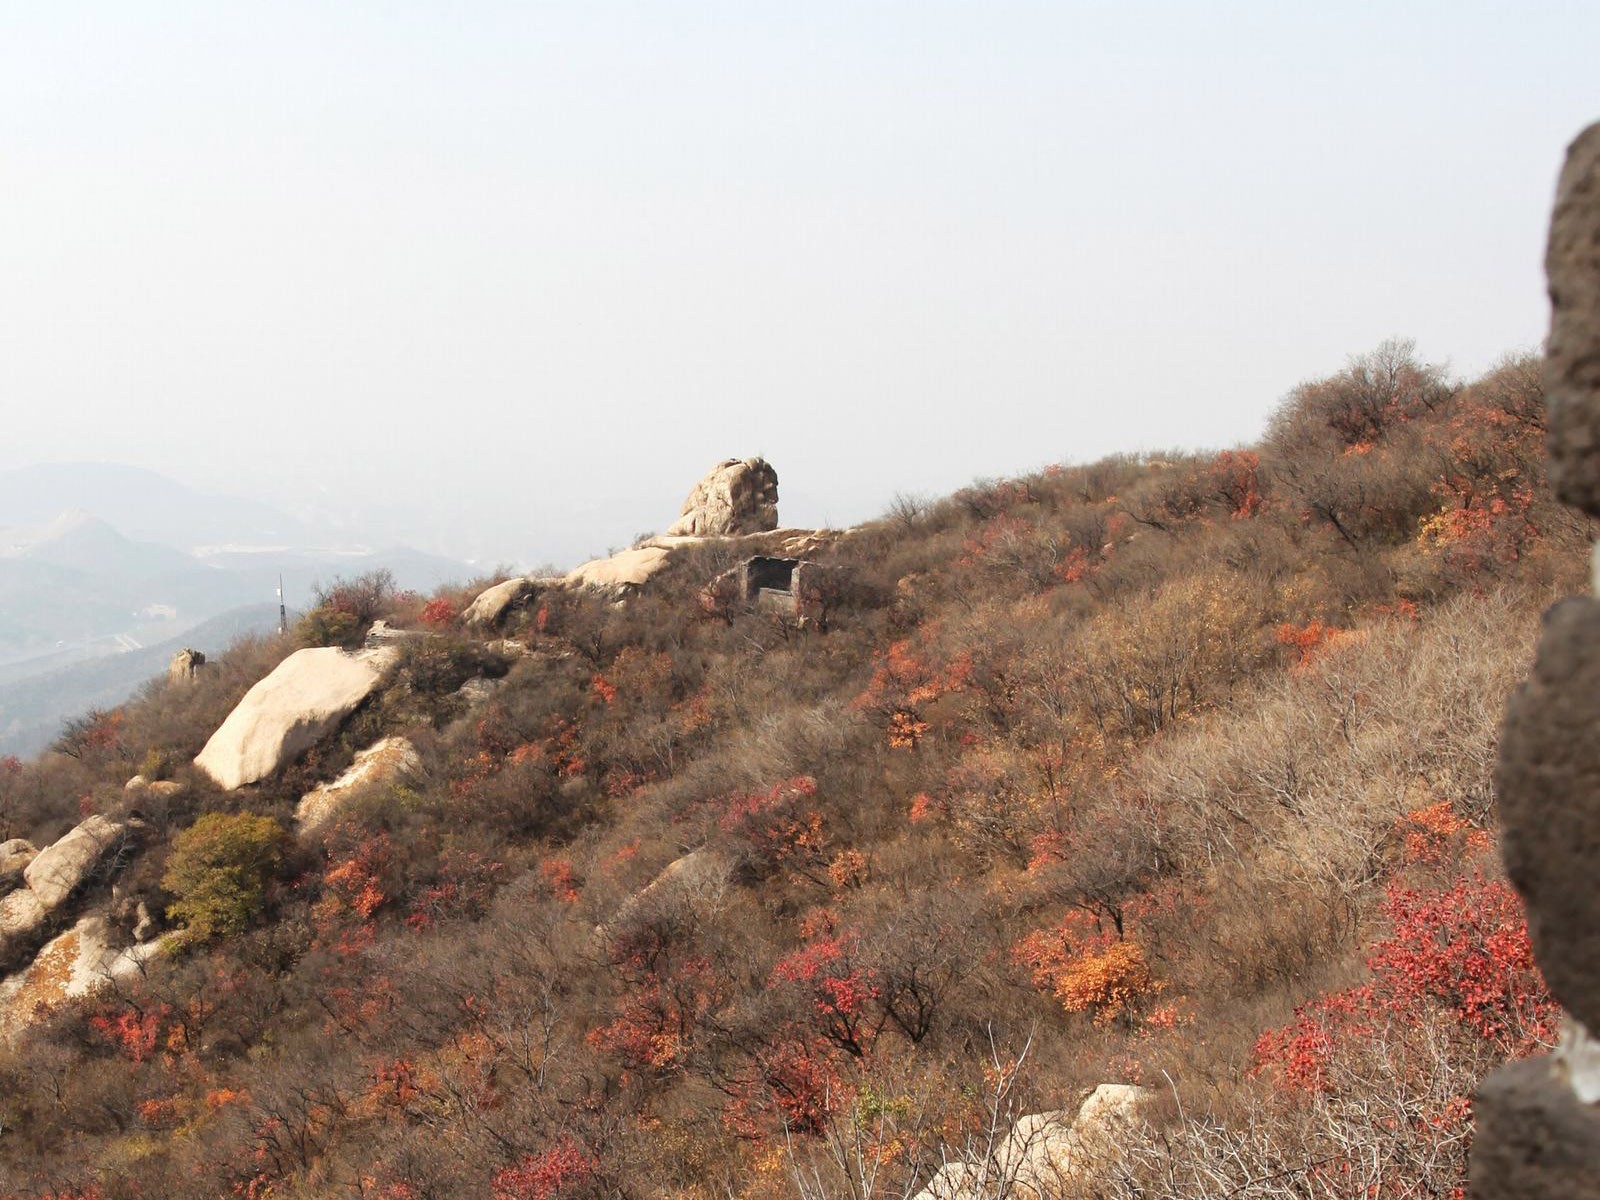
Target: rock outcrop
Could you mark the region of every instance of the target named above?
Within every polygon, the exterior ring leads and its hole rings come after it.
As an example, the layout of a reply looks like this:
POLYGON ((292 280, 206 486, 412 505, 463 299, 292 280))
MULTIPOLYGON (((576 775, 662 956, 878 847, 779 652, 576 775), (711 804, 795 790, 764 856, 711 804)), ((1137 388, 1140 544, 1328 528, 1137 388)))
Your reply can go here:
POLYGON ((307 648, 293 653, 248 692, 208 741, 194 763, 224 789, 232 790, 268 777, 325 737, 378 688, 398 656, 392 647, 350 653, 336 648, 307 648))
POLYGON ((47 912, 55 910, 85 881, 106 856, 125 845, 128 824, 96 814, 89 817, 56 842, 45 848, 26 867, 23 876, 28 889, 47 912))
POLYGON ((350 767, 335 780, 321 785, 304 795, 296 808, 297 827, 302 835, 313 833, 331 821, 345 802, 365 787, 393 781, 421 769, 421 761, 412 743, 403 737, 387 737, 359 753, 350 767))
POLYGON ((627 592, 641 587, 666 566, 671 556, 671 550, 663 546, 646 545, 586 563, 572 571, 566 578, 567 585, 616 592, 627 592))
POLYGON ((1552 309, 1545 373, 1550 478, 1559 498, 1591 515, 1600 515, 1600 123, 1589 127, 1571 144, 1559 182, 1547 248, 1546 265, 1552 309))
POLYGON ((533 580, 525 577, 516 577, 491 586, 480 593, 462 614, 462 621, 469 626, 490 627, 498 625, 511 610, 534 596, 539 589, 533 580))
POLYGON ((25 869, 37 855, 38 851, 27 839, 16 838, 0 843, 0 889, 10 889, 22 884, 25 869))
POLYGON ((69 1000, 87 996, 116 979, 136 974, 158 950, 154 945, 113 948, 107 922, 101 916, 88 916, 46 944, 29 967, 0 983, 0 1037, 10 1039, 45 1012, 69 1000))
POLYGON ((132 830, 130 822, 117 821, 98 814, 92 815, 54 843, 36 854, 20 839, 5 844, 12 847, 11 864, 22 863, 20 885, 0 899, 0 961, 32 946, 64 905, 106 859, 126 847, 132 830))
POLYGON ((45 927, 50 914, 31 890, 24 887, 12 891, 0 900, 0 960, 8 959, 14 952, 31 944, 45 927))
POLYGON ((1075 1109, 1033 1114, 1019 1118, 989 1156, 945 1164, 917 1196, 917 1200, 985 1200, 992 1196, 1008 1196, 1023 1200, 1046 1200, 1070 1191, 1085 1170, 1093 1167, 1099 1155, 1111 1150, 1137 1119, 1139 1108, 1149 1095, 1148 1089, 1126 1084, 1101 1084, 1075 1109))
POLYGON ((177 652, 170 660, 167 673, 169 682, 176 684, 192 683, 197 673, 206 663, 206 656, 200 651, 190 648, 184 648, 177 652))
POLYGON ((702 847, 681 856, 665 866, 648 884, 623 902, 611 919, 595 929, 596 934, 602 938, 611 936, 642 916, 667 908, 672 908, 721 893, 727 885, 733 871, 733 863, 725 854, 707 847, 702 847))
POLYGON ((368 650, 401 645, 430 636, 427 631, 406 629, 390 626, 386 620, 380 619, 373 622, 364 637, 363 647, 368 650))
MULTIPOLYGON (((1557 1051, 1504 1066, 1484 1079, 1474 1105, 1476 1128, 1469 1163, 1469 1197, 1480 1200, 1544 1197, 1600 1197, 1600 1043, 1592 1032, 1600 1026, 1600 895, 1594 882, 1600 866, 1600 600, 1573 597, 1547 613, 1532 675, 1508 703, 1495 778, 1507 874, 1524 897, 1534 952, 1549 988, 1569 1013, 1557 1051)), ((1545 367, 1551 479, 1561 499, 1591 515, 1600 515, 1600 125, 1594 125, 1573 142, 1559 185, 1546 259, 1553 313, 1545 367)))
POLYGON ((668 530, 669 536, 728 536, 764 532, 778 528, 778 479, 775 470, 763 458, 727 459, 717 464, 691 491, 685 501, 679 518, 668 530))

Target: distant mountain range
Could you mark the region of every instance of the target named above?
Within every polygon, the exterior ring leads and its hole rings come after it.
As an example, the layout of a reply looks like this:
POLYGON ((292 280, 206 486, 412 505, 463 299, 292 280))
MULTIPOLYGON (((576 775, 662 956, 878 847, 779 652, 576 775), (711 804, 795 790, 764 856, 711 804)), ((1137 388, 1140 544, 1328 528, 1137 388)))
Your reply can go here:
POLYGON ((373 549, 343 532, 321 529, 263 503, 201 493, 148 470, 116 464, 49 464, 0 472, 0 752, 26 752, 43 746, 62 719, 93 705, 115 703, 165 663, 145 653, 181 641, 212 653, 239 634, 275 621, 280 577, 286 604, 297 609, 309 605, 315 584, 380 568, 391 570, 399 586, 424 591, 473 574, 471 565, 399 545, 373 549), (204 630, 214 645, 199 645, 204 630))

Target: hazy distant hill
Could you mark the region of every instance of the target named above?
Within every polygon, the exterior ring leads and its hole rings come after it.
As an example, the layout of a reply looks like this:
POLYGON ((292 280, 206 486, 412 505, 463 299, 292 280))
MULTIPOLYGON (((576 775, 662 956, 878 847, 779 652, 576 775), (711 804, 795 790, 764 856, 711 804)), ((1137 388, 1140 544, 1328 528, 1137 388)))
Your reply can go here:
POLYGON ((306 608, 316 586, 382 568, 390 571, 399 587, 427 591, 474 574, 469 564, 400 546, 374 550, 335 530, 316 529, 265 504, 203 494, 149 471, 113 464, 51 464, 0 473, 0 724, 0 746, 38 748, 63 719, 93 705, 119 703, 181 643, 217 650, 244 627, 234 615, 241 610, 276 618, 279 582, 290 608, 306 608))
POLYGON ((51 520, 67 510, 84 509, 114 521, 117 529, 130 539, 163 543, 181 550, 222 543, 273 545, 305 545, 317 542, 318 532, 270 505, 255 501, 202 493, 146 469, 113 463, 52 463, 0 472, 0 525, 37 525, 51 520))
POLYGON ((243 634, 271 631, 279 617, 276 605, 264 604, 236 609, 210 619, 169 640, 127 652, 114 652, 0 684, 0 754, 28 755, 40 751, 54 739, 65 721, 90 709, 114 706, 129 698, 142 683, 163 673, 173 654, 187 645, 214 657, 243 634))

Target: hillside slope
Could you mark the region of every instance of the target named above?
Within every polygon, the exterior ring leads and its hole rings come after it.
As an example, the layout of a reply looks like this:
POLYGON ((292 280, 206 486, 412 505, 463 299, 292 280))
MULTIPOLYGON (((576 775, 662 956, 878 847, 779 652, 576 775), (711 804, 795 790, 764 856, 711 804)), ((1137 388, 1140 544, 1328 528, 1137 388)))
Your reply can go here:
POLYGON ((0 768, 0 832, 45 845, 91 813, 131 820, 133 847, 89 874, 60 915, 103 914, 113 948, 165 928, 164 954, 101 989, 28 1012, 0 1058, 0 1173, 7 1195, 125 1197, 913 1196, 1047 1195, 1368 1197, 1450 1193, 1463 1179, 1473 1083, 1494 1064, 1549 1042, 1556 1017, 1497 863, 1490 763, 1502 700, 1526 666, 1542 606, 1582 578, 1588 531, 1547 497, 1538 361, 1518 358, 1463 386, 1393 342, 1290 394, 1256 447, 1056 468, 897 510, 811 552, 827 572, 796 615, 718 583, 755 545, 718 537, 674 548, 660 572, 629 593, 538 583, 489 628, 460 619, 476 588, 413 601, 352 581, 287 639, 242 642, 215 668, 69 730, 53 754, 0 768), (407 629, 392 677, 330 737, 262 783, 226 793, 188 763, 250 686, 307 641, 356 643, 376 616, 407 629), (410 741, 414 765, 323 802, 330 819, 295 834, 300 800, 386 736, 410 741), (1038 1121, 1018 1153, 991 1153, 1025 1114, 1067 1114, 1126 1101, 1131 1132, 1098 1138, 1038 1121), (168 786, 123 788, 135 770, 168 786))

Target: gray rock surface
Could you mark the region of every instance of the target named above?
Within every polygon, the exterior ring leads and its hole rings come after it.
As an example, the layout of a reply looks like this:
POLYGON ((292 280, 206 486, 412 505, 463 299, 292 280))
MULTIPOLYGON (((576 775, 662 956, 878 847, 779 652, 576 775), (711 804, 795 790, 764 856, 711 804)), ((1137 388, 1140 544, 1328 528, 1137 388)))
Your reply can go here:
POLYGON ((31 842, 21 838, 14 838, 0 844, 0 886, 15 886, 21 883, 25 869, 37 855, 38 851, 31 842))
POLYGON ((1560 498, 1592 515, 1600 515, 1600 123, 1585 129, 1570 146, 1559 182, 1547 248, 1546 266, 1553 311, 1545 365, 1551 480, 1560 498))
POLYGON ((393 647, 350 653, 336 648, 313 648, 296 651, 250 690, 211 737, 194 763, 227 791, 267 778, 328 735, 381 684, 398 657, 393 647))
POLYGON ((314 832, 333 820, 342 805, 365 787, 393 781, 420 769, 421 761, 412 743, 403 737, 387 737, 358 753, 351 766, 333 781, 320 785, 302 797, 296 809, 296 819, 299 831, 303 835, 314 832))
POLYGON ((168 678, 170 683, 181 684, 192 682, 200 668, 206 664, 206 657, 203 652, 190 648, 184 648, 173 655, 168 667, 168 678))
POLYGON ((1580 1102, 1551 1057, 1541 1056, 1504 1066, 1488 1077, 1478 1091, 1474 1107, 1476 1126, 1471 1157, 1469 1200, 1600 1200, 1600 1109, 1580 1102))
POLYGON ((83 883, 106 856, 123 844, 128 826, 124 823, 95 813, 56 842, 42 850, 26 867, 23 876, 29 890, 47 912, 55 910, 83 883))
POLYGON ((1573 597, 1548 612, 1531 679, 1511 698, 1502 732, 1496 782, 1503 825, 1503 854, 1508 875, 1528 902, 1528 921, 1536 955, 1553 993, 1569 1011, 1591 1028, 1600 1028, 1600 889, 1592 885, 1600 871, 1600 600, 1573 597))

